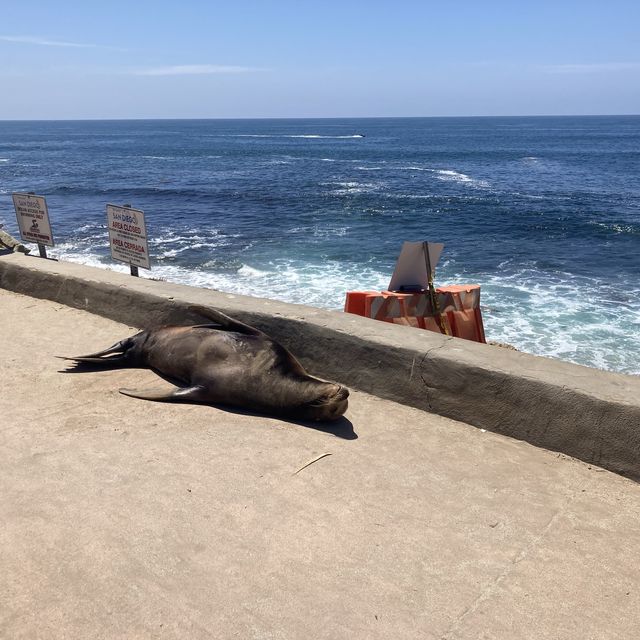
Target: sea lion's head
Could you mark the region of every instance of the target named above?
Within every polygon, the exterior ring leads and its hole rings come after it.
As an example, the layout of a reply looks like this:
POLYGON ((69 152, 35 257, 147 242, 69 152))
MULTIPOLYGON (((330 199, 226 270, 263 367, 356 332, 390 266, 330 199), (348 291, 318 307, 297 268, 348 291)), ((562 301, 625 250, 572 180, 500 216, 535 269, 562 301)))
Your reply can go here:
POLYGON ((314 385, 314 398, 296 408, 295 413, 297 417, 307 420, 316 421, 333 421, 337 420, 346 412, 348 405, 349 390, 345 387, 334 383, 324 382, 314 385))

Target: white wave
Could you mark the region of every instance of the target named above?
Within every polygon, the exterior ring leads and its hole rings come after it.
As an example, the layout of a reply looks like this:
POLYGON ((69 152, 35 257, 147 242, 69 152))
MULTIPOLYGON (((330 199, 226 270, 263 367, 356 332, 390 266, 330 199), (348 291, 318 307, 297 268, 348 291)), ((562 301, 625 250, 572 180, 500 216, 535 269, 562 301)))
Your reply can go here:
POLYGON ((512 192, 511 195, 528 199, 539 200, 544 200, 545 196, 538 195, 534 194, 529 194, 517 192, 512 192))
POLYGON ((489 183, 483 180, 475 179, 463 173, 452 170, 435 170, 438 179, 445 181, 452 181, 461 183, 465 183, 484 188, 489 187, 489 183))
MULTIPOLYGON (((483 317, 487 339, 508 343, 525 352, 569 361, 597 368, 640 375, 635 338, 629 327, 640 324, 639 288, 627 292, 627 301, 614 301, 603 309, 603 300, 608 299, 601 283, 591 278, 580 278, 566 273, 544 274, 533 268, 520 270, 512 274, 486 275, 481 279, 483 317), (594 305, 594 299, 599 299, 600 305, 594 305)), ((451 284, 461 284, 470 280, 464 276, 447 277, 451 284)))
POLYGON ((223 246, 227 246, 230 244, 230 240, 225 237, 221 237, 215 242, 206 242, 192 243, 189 247, 193 249, 206 248, 215 248, 223 246))
POLYGON ((369 167, 361 166, 358 166, 354 167, 356 170, 367 171, 379 171, 384 169, 381 167, 369 167))
MULTIPOLYGON (((149 244, 156 245, 179 243, 191 243, 194 241, 205 241, 211 239, 198 234, 186 235, 182 235, 178 234, 173 231, 169 231, 161 230, 162 235, 156 236, 149 239, 149 244)), ((210 232, 212 236, 216 237, 220 234, 215 230, 211 230, 210 232)))
POLYGON ((9 162, 9 159, 7 158, 0 158, 0 162, 9 162))
POLYGON ((350 181, 352 182, 341 182, 333 183, 339 186, 345 188, 356 188, 370 186, 375 186, 371 184, 360 183, 355 181, 350 181))
POLYGON ((294 135, 286 136, 284 137, 299 138, 327 139, 346 139, 363 138, 364 136, 359 134, 351 135, 333 135, 305 134, 301 134, 299 135, 294 135))
POLYGON ((101 236, 93 238, 88 238, 82 241, 77 240, 59 243, 55 245, 55 249, 64 253, 65 260, 77 254, 84 256, 94 255, 96 249, 103 249, 109 247, 108 237, 103 234, 101 236))
POLYGON ((175 158, 176 157, 170 156, 162 156, 146 155, 140 156, 145 159, 162 160, 174 160, 175 158))
POLYGON ((367 288, 383 289, 388 285, 389 276, 368 266, 357 266, 336 262, 328 262, 317 265, 302 264, 291 260, 273 260, 268 269, 245 264, 234 274, 209 273, 200 271, 184 273, 167 271, 163 274, 169 279, 179 278, 183 282, 200 286, 206 286, 232 293, 271 298, 282 301, 338 310, 343 308, 346 290, 359 288, 358 283, 366 282, 370 283, 367 288))
POLYGON ((363 183, 355 181, 348 181, 344 182, 325 182, 321 183, 321 186, 336 186, 347 189, 352 188, 376 188, 381 185, 378 183, 363 183))
POLYGON ((350 228, 345 226, 327 225, 310 225, 306 226, 293 227, 285 231, 287 234, 296 235, 304 235, 308 237, 321 238, 346 236, 350 228))
POLYGON ((322 186, 339 187, 333 189, 331 193, 335 195, 352 195, 360 193, 365 193, 375 191, 379 189, 383 186, 382 183, 362 183, 355 181, 350 181, 348 182, 331 182, 321 183, 322 186))
POLYGON ((415 194, 393 193, 385 193, 384 196, 391 199, 398 199, 421 200, 430 200, 437 199, 443 197, 436 194, 415 194))
POLYGON ((265 278, 271 275, 273 275, 272 272, 257 269, 249 266, 245 264, 243 264, 238 271, 239 275, 248 277, 249 278, 265 278))
POLYGON ((190 248, 190 246, 186 246, 181 248, 171 249, 167 250, 160 254, 157 254, 156 258, 161 259, 170 258, 175 257, 181 253, 182 253, 190 248))
POLYGON ((177 248, 167 250, 160 254, 157 254, 158 259, 175 257, 183 252, 196 249, 219 248, 228 245, 231 241, 222 238, 219 242, 202 242, 194 243, 190 242, 184 246, 177 248))
POLYGON ((346 135, 332 135, 310 134, 230 134, 228 137, 264 138, 292 138, 315 139, 345 139, 364 138, 364 136, 360 134, 346 135))
POLYGON ((474 178, 466 174, 450 169, 439 169, 415 165, 397 166, 396 170, 407 171, 413 171, 426 172, 436 174, 436 178, 443 181, 451 182, 466 183, 474 186, 486 188, 490 186, 487 181, 474 178))
POLYGON ((640 234, 640 227, 629 224, 613 223, 606 223, 592 221, 589 224, 603 228, 607 230, 612 231, 617 234, 640 234))
POLYGON ((458 172, 454 170, 436 170, 435 173, 437 173, 440 178, 447 181, 451 180, 459 182, 473 182, 473 179, 469 176, 465 174, 458 172))
POLYGON ((469 194, 452 196, 435 193, 422 193, 418 194, 396 193, 383 193, 382 196, 391 200, 434 200, 439 201, 445 204, 455 201, 473 202, 478 201, 482 201, 484 197, 469 194))
MULTIPOLYGON (((335 261, 327 261, 317 264, 310 264, 290 259, 276 259, 265 265, 244 264, 235 272, 217 272, 213 263, 203 263, 198 271, 175 264, 154 264, 152 255, 152 271, 140 270, 141 277, 149 277, 189 285, 214 289, 230 293, 272 299, 330 309, 339 310, 343 309, 346 291, 354 289, 366 289, 383 290, 388 284, 390 275, 369 264, 360 265, 335 261)), ((57 258, 123 273, 129 273, 129 267, 125 264, 103 261, 95 252, 95 246, 80 247, 69 244, 66 248, 61 245, 51 250, 57 258)))
POLYGON ((87 224, 81 226, 76 229, 79 232, 93 231, 98 232, 102 234, 106 228, 106 224, 87 223, 87 224))

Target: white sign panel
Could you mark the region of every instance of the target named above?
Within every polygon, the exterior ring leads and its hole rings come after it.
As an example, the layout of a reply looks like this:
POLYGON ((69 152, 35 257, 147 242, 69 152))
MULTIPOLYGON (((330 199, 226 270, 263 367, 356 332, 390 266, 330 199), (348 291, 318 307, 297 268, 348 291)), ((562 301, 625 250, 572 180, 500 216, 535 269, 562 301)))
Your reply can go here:
POLYGON ((144 216, 143 212, 132 208, 108 204, 106 208, 111 252, 113 259, 139 267, 150 269, 150 263, 144 216))
POLYGON ((54 243, 48 215, 48 211, 45 198, 43 196, 21 193, 13 193, 12 196, 21 238, 23 241, 36 243, 47 246, 53 247, 54 243))
POLYGON ((432 279, 441 254, 444 247, 443 243, 419 242, 404 242, 391 280, 388 289, 390 291, 399 291, 403 289, 428 289, 430 279, 432 279))

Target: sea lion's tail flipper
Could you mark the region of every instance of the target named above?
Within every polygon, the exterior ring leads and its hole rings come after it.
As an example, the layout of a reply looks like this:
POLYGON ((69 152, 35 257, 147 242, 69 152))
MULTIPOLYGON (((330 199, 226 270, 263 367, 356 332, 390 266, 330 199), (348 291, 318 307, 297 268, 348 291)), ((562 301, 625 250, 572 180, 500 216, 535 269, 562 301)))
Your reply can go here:
POLYGON ((104 350, 95 353, 79 356, 70 357, 58 356, 61 359, 72 361, 78 364, 84 363, 105 364, 123 363, 127 358, 127 351, 131 346, 132 343, 130 337, 119 342, 104 350))
POLYGON ((185 387, 165 387, 137 390, 120 388, 119 392, 125 395, 136 398, 155 401, 170 401, 197 402, 206 400, 203 387, 199 386, 185 387))
POLYGON ((215 309, 198 305, 189 305, 188 310, 211 320, 223 330, 235 332, 247 335, 265 335, 261 331, 251 326, 234 319, 215 309))

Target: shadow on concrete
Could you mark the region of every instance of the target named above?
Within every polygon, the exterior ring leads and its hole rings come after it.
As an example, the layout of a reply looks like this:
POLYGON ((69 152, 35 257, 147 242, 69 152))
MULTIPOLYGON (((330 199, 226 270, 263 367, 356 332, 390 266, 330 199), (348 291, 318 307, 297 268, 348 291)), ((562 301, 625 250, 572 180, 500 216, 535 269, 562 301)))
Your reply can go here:
MULTIPOLYGON (((174 403, 210 406, 228 413, 258 417, 264 416, 273 417, 287 423, 312 429, 347 440, 354 440, 358 438, 351 421, 343 416, 336 421, 328 422, 315 422, 256 412, 228 405, 179 400, 174 403)), ((70 374, 106 371, 127 368, 115 358, 111 364, 106 358, 99 363, 83 362, 76 362, 69 358, 58 356, 57 357, 68 362, 68 368, 60 369, 57 373, 70 374)), ((178 384, 174 381, 156 371, 157 375, 172 384, 178 384)))
POLYGON ((358 436, 354 429, 353 424, 350 420, 343 416, 337 420, 332 422, 318 422, 308 421, 261 413, 221 404, 195 403, 187 403, 189 404, 203 404, 207 406, 212 406, 222 411, 238 415, 243 415, 257 417, 274 417, 286 423, 316 430, 325 433, 330 434, 343 439, 350 440, 358 439, 358 436))
POLYGON ((321 432, 328 433, 340 438, 347 440, 353 440, 358 439, 358 435, 355 431, 352 422, 347 418, 343 416, 335 422, 318 423, 288 420, 284 420, 293 424, 314 429, 321 432))

